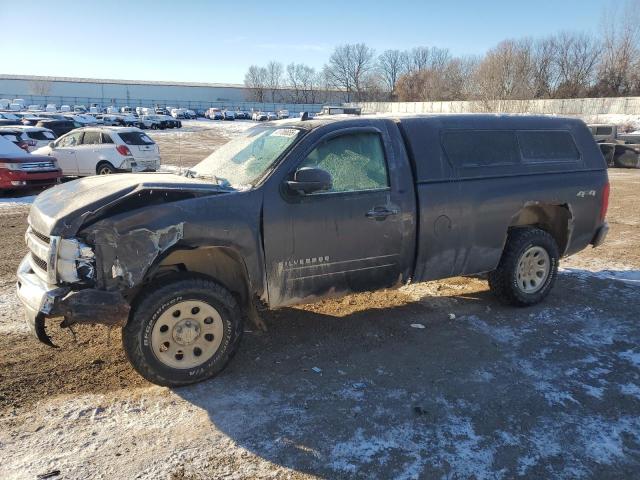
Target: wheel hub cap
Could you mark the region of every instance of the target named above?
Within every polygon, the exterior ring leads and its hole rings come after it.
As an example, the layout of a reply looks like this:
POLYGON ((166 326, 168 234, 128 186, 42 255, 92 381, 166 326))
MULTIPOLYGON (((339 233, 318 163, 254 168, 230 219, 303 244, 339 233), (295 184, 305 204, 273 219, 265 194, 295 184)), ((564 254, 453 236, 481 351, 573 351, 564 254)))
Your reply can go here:
POLYGON ((176 303, 164 311, 158 318, 153 327, 151 335, 151 346, 154 354, 160 362, 172 368, 181 369, 188 369, 197 367, 205 363, 213 357, 218 350, 222 342, 224 334, 224 328, 221 316, 214 307, 205 302, 197 300, 189 300, 176 303))
POLYGON ((526 293, 535 293, 543 288, 551 270, 551 264, 549 255, 544 248, 537 246, 531 246, 522 255, 518 263, 517 274, 517 283, 519 288, 526 293))
POLYGON ((198 323, 194 320, 190 319, 179 321, 173 329, 173 337, 175 341, 181 345, 188 345, 192 343, 196 340, 200 333, 200 327, 198 323))

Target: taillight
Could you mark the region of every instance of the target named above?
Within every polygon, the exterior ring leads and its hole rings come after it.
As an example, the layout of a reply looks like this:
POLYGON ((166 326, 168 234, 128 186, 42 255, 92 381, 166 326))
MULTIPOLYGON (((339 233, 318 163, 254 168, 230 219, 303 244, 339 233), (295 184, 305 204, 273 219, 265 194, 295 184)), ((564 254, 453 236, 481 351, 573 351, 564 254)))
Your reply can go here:
POLYGON ((610 185, 608 180, 603 189, 602 195, 602 199, 600 215, 600 220, 602 223, 605 219, 608 208, 609 203, 610 185))
POLYGON ((116 149, 118 152, 119 153, 124 156, 132 156, 132 155, 128 147, 124 145, 118 145, 116 149))

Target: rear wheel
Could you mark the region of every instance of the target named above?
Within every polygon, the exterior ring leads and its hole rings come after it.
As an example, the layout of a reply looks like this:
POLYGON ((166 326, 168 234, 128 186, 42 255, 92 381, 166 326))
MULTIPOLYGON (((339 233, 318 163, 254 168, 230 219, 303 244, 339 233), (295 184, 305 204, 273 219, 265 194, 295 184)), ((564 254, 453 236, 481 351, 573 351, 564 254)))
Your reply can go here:
POLYGON ((539 228, 516 228, 509 233, 506 245, 501 259, 497 269, 489 274, 489 285, 493 293, 504 303, 519 306, 525 306, 537 303, 544 299, 552 288, 556 278, 559 258, 559 250, 557 244, 551 235, 539 228))
POLYGON ((127 357, 138 373, 151 382, 165 386, 180 386, 198 382, 214 376, 222 371, 237 349, 242 333, 242 317, 238 304, 229 291, 212 280, 198 277, 188 277, 167 282, 159 288, 151 289, 141 299, 131 313, 128 324, 123 328, 123 344, 127 357))
POLYGON ((99 163, 96 169, 96 173, 99 175, 106 175, 116 173, 116 169, 110 163, 106 162, 99 163))

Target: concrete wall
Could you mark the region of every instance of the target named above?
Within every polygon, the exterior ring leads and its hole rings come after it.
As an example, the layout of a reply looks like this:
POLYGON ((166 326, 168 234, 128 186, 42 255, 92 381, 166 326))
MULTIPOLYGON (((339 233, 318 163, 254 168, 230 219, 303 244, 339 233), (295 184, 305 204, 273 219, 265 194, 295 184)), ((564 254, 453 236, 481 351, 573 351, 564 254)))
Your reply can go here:
POLYGON ((363 109, 363 113, 469 113, 494 112, 517 113, 552 114, 581 115, 619 114, 635 114, 640 115, 640 97, 623 97, 621 98, 593 98, 571 99, 529 100, 466 101, 426 102, 373 102, 353 103, 349 105, 359 106, 363 109))

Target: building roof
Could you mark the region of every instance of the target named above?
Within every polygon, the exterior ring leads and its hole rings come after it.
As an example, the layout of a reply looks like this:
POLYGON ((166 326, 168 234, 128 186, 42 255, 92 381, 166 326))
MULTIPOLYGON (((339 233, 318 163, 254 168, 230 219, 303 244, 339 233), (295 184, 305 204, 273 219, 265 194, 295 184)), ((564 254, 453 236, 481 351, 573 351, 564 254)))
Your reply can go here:
POLYGON ((83 83, 106 84, 137 85, 171 86, 194 87, 221 88, 247 88, 242 84, 220 83, 181 82, 167 81, 148 81, 140 80, 108 79, 83 78, 69 77, 39 76, 29 75, 7 74, 0 74, 0 80, 13 80, 35 82, 66 82, 83 83))

